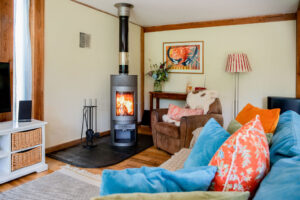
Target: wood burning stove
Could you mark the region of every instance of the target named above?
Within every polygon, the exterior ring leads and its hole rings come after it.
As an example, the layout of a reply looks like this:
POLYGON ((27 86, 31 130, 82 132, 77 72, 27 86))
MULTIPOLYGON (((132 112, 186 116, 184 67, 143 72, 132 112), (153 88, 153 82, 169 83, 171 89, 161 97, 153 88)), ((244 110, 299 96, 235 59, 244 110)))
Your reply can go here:
POLYGON ((136 138, 137 132, 137 76, 133 75, 128 75, 123 74, 119 75, 111 75, 111 105, 112 103, 111 112, 112 119, 111 122, 111 136, 113 145, 122 146, 130 146, 135 145, 137 137, 136 138))
POLYGON ((133 6, 127 3, 119 3, 114 5, 118 8, 120 33, 119 34, 120 39, 119 44, 119 75, 111 75, 111 133, 112 145, 117 146, 132 146, 136 144, 137 140, 137 98, 138 94, 137 83, 137 75, 128 75, 128 21, 130 10, 133 6))

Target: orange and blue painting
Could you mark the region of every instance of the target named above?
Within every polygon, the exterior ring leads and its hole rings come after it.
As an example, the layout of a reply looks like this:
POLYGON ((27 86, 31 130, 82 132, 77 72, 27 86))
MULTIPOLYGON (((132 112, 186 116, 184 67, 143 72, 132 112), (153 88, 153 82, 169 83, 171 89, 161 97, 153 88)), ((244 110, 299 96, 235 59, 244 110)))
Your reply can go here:
POLYGON ((165 61, 167 66, 172 66, 170 72, 185 73, 200 73, 200 74, 204 73, 203 64, 203 41, 198 41, 200 42, 178 42, 174 43, 166 42, 163 44, 164 54, 164 63, 165 61))

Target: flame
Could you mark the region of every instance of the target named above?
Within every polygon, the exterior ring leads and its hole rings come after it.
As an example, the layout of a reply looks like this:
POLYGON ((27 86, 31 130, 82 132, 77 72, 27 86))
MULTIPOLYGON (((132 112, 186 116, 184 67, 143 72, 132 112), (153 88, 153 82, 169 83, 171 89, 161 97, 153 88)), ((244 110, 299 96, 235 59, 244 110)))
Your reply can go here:
POLYGON ((133 116, 134 114, 134 97, 133 93, 129 92, 117 92, 116 95, 116 115, 119 116, 133 116))

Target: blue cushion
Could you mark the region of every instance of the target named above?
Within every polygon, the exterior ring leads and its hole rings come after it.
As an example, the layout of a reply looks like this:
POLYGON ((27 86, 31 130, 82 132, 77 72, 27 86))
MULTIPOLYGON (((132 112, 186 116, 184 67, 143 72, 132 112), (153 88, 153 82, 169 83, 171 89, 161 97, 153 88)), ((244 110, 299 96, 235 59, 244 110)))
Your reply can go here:
POLYGON ((271 170, 267 176, 263 180, 260 185, 258 190, 255 195, 254 200, 275 200, 279 199, 298 200, 300 199, 300 160, 300 156, 281 159, 272 166, 271 170))
POLYGON ((183 169, 175 171, 169 171, 165 169, 161 168, 149 167, 135 168, 131 168, 119 171, 113 170, 104 170, 102 176, 102 183, 100 189, 100 195, 102 196, 119 193, 134 193, 138 192, 143 193, 151 193, 170 192, 193 191, 206 191, 215 175, 217 168, 213 166, 205 166, 207 167, 202 167, 186 169, 183 169))
POLYGON ((277 161, 282 158, 295 156, 300 155, 300 115, 293 111, 286 111, 280 116, 278 124, 276 130, 272 139, 272 144, 270 150, 270 158, 271 164, 273 164, 277 161))
POLYGON ((202 130, 189 156, 187 159, 184 164, 184 168, 203 166, 207 166, 214 155, 219 148, 230 136, 230 134, 222 127, 220 125, 216 120, 212 118, 206 124, 202 130))

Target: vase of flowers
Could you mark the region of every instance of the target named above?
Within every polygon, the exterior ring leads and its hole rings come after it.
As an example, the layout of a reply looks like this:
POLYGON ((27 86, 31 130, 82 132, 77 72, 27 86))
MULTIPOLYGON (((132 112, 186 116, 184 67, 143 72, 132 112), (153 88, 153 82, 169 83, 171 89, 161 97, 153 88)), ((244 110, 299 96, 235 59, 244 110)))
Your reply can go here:
POLYGON ((159 92, 163 91, 162 90, 162 85, 160 81, 154 81, 154 91, 159 92))
POLYGON ((166 66, 166 63, 164 62, 159 65, 157 64, 150 65, 150 67, 151 71, 150 71, 146 74, 154 79, 154 91, 159 92, 163 91, 162 90, 162 83, 168 80, 168 75, 169 71, 171 68, 171 66, 166 66))

